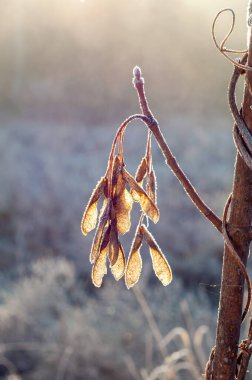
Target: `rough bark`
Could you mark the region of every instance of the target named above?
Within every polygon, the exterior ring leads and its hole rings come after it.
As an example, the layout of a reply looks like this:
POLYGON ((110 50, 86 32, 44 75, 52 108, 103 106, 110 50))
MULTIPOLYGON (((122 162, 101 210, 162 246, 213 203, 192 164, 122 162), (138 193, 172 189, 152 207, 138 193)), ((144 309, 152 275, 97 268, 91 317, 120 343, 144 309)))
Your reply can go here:
MULTIPOLYGON (((218 320, 215 353, 213 361, 213 367, 212 380, 233 380, 235 377, 240 330, 242 310, 244 282, 244 277, 229 251, 225 245, 223 264, 221 289, 218 320)), ((242 260, 246 264, 249 251, 250 238, 246 230, 251 225, 252 215, 252 173, 239 154, 237 154, 235 166, 232 201, 230 207, 229 225, 235 228, 230 228, 230 237, 242 260)), ((243 104, 243 117, 248 127, 252 132, 252 111, 250 107, 252 104, 252 98, 250 88, 252 88, 252 72, 247 72, 246 77, 243 104)), ((250 35, 248 65, 252 67, 252 39, 250 35)))

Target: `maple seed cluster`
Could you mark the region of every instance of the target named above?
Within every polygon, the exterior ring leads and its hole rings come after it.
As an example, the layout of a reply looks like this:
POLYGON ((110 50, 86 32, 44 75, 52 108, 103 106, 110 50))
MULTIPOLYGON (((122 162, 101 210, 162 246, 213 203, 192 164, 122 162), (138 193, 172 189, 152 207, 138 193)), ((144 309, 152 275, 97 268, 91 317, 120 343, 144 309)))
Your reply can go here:
POLYGON ((141 162, 134 177, 127 171, 124 163, 122 143, 124 130, 116 137, 120 137, 118 155, 114 154, 117 139, 115 138, 112 148, 106 173, 99 181, 91 196, 82 218, 81 227, 82 233, 85 235, 96 227, 98 216, 98 201, 103 196, 103 204, 100 211, 98 224, 93 241, 90 254, 90 261, 93 265, 92 270, 92 278, 93 284, 97 287, 101 286, 104 275, 107 274, 107 258, 108 258, 112 274, 117 281, 125 275, 126 286, 130 288, 138 282, 142 268, 142 262, 140 251, 143 241, 145 241, 149 247, 151 257, 154 271, 156 275, 165 286, 171 282, 172 278, 171 268, 156 241, 143 222, 144 217, 149 218, 156 224, 159 219, 159 211, 156 205, 156 179, 152 164, 151 153, 151 133, 148 134, 148 139, 146 153, 141 162), (125 254, 122 246, 119 240, 119 235, 123 235, 130 231, 131 225, 130 215, 134 201, 140 204, 142 211, 141 215, 132 244, 128 259, 126 264, 125 254), (146 180, 146 191, 142 183, 146 180))

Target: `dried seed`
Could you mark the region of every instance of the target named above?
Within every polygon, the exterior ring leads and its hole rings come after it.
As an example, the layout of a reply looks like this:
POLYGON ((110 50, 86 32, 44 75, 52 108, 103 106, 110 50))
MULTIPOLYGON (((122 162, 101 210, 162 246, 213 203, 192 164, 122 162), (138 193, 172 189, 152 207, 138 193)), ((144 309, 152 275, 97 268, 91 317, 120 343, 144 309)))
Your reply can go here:
POLYGON ((115 183, 114 197, 113 202, 115 212, 116 224, 118 232, 122 235, 129 231, 131 225, 130 218, 130 214, 133 204, 133 200, 130 194, 126 188, 126 183, 123 177, 122 172, 119 168, 117 174, 117 179, 115 183))
POLYGON ((124 191, 126 184, 121 171, 120 170, 117 174, 117 180, 116 180, 114 196, 116 197, 120 197, 124 191))
POLYGON ((94 264, 92 270, 92 280, 93 284, 97 287, 99 287, 101 286, 104 275, 107 274, 107 267, 106 263, 107 255, 107 246, 103 248, 105 249, 101 249, 101 251, 94 264))
POLYGON ((121 166, 120 164, 120 160, 118 156, 117 155, 114 157, 113 164, 113 170, 112 179, 112 183, 113 189, 116 185, 118 180, 118 174, 120 170, 121 166))
POLYGON ((125 257, 122 245, 119 242, 119 251, 117 260, 113 266, 111 267, 111 271, 116 281, 120 280, 123 276, 125 272, 125 257))
POLYGON ((137 182, 141 184, 146 174, 147 170, 147 164, 145 156, 144 158, 142 158, 141 162, 138 167, 136 173, 135 178, 137 182))
POLYGON ((83 217, 81 223, 81 230, 84 235, 87 235, 87 233, 94 229, 96 225, 97 221, 98 214, 97 205, 99 199, 103 192, 105 183, 105 179, 106 178, 102 177, 93 191, 86 208, 84 212, 83 217))
POLYGON ((153 169, 147 174, 147 178, 146 191, 148 195, 155 205, 156 203, 157 205, 157 195, 156 197, 157 185, 156 178, 154 170, 153 169))
MULTIPOLYGON (((143 180, 146 174, 147 170, 147 162, 145 157, 143 158, 142 158, 141 162, 138 167, 135 176, 136 182, 141 186, 142 186, 143 180)), ((131 194, 133 198, 136 202, 139 202, 140 198, 138 194, 135 190, 131 189, 131 194)))
POLYGON ((132 209, 133 204, 133 200, 131 195, 125 187, 124 190, 122 194, 116 199, 115 210, 116 208, 116 220, 118 233, 122 234, 123 235, 129 231, 131 226, 130 214, 132 209))
POLYGON ((150 233, 145 225, 142 225, 141 228, 143 235, 144 238, 149 247, 152 260, 153 268, 156 275, 165 287, 166 286, 172 281, 172 272, 170 267, 165 257, 157 243, 151 233, 150 233))
POLYGON ((101 207, 99 215, 101 216, 104 212, 106 208, 108 202, 108 198, 105 197, 103 201, 102 207, 101 207))
POLYGON ((108 180, 106 177, 104 180, 104 187, 103 191, 105 198, 108 198, 108 180))
POLYGON ((143 234, 140 228, 138 228, 135 235, 131 248, 127 263, 125 275, 125 279, 126 285, 128 289, 135 285, 138 281, 141 273, 142 267, 142 261, 140 253, 140 249, 142 244, 143 238, 143 234))
POLYGON ((128 172, 124 169, 123 170, 123 175, 126 181, 133 191, 132 192, 132 196, 135 201, 140 203, 142 209, 145 213, 146 215, 152 219, 154 223, 157 223, 159 219, 159 211, 156 206, 146 193, 144 190, 128 172), (133 196, 135 191, 137 193, 137 197, 133 196))
POLYGON ((104 234, 101 244, 101 248, 100 249, 101 251, 105 249, 106 248, 107 248, 109 241, 110 237, 111 225, 109 225, 105 233, 104 234))
POLYGON ((115 264, 118 258, 119 252, 119 247, 120 243, 119 242, 117 229, 115 223, 111 223, 111 228, 109 242, 108 251, 110 263, 111 268, 115 264))
POLYGON ((100 251, 101 244, 103 236, 104 229, 109 219, 110 212, 111 206, 111 202, 112 201, 108 200, 105 207, 103 212, 100 213, 100 217, 98 226, 94 237, 90 255, 90 262, 93 263, 96 259, 100 251))

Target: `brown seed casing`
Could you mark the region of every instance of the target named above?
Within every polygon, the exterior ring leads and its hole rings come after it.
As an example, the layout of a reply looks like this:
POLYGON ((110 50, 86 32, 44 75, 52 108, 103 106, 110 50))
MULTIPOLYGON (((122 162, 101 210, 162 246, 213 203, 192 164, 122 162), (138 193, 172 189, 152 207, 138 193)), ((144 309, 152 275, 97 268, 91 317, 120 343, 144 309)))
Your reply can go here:
POLYGON ((125 277, 125 282, 128 289, 135 285, 138 281, 141 273, 142 267, 142 261, 140 253, 140 249, 142 244, 143 238, 143 234, 141 228, 138 227, 133 241, 132 244, 126 268, 125 277))
POLYGON ((151 233, 150 233, 145 225, 141 225, 141 229, 143 236, 144 239, 148 245, 150 250, 150 254, 152 259, 153 268, 156 275, 162 283, 165 287, 166 286, 172 281, 172 272, 170 267, 165 257, 157 243, 151 233))
POLYGON ((122 245, 119 242, 119 248, 118 257, 114 265, 111 267, 111 271, 116 281, 120 280, 120 279, 124 276, 126 263, 125 262, 125 257, 122 245))
POLYGON ((104 275, 107 274, 107 267, 106 263, 107 257, 107 246, 102 249, 101 250, 93 266, 92 271, 92 280, 93 284, 97 287, 99 287, 101 286, 104 275))
POLYGON ((135 201, 140 203, 142 209, 149 218, 153 220, 154 223, 157 223, 159 219, 159 211, 156 206, 144 190, 136 181, 126 170, 127 169, 123 169, 123 175, 126 181, 132 190, 133 190, 137 193, 137 197, 135 197, 133 191, 132 194, 133 198, 135 201))
POLYGON ((118 232, 116 226, 117 225, 113 222, 112 221, 111 228, 109 241, 108 252, 111 268, 115 264, 118 258, 119 252, 119 245, 120 245, 118 237, 118 232))
POLYGON ((157 204, 157 194, 156 196, 157 190, 157 185, 155 173, 153 168, 147 175, 146 193, 147 193, 150 198, 153 202, 155 204, 157 204))
POLYGON ((136 173, 135 178, 138 183, 142 184, 142 182, 146 174, 147 170, 147 164, 145 156, 144 158, 142 158, 141 162, 138 167, 136 173))
POLYGON ((94 229, 96 225, 98 216, 97 204, 99 199, 104 191, 105 179, 103 176, 98 183, 93 191, 85 210, 83 216, 81 223, 81 230, 84 235, 87 235, 87 233, 94 229))
POLYGON ((100 251, 102 239, 103 237, 104 229, 109 219, 110 214, 111 202, 112 201, 108 200, 105 207, 103 212, 100 213, 100 217, 98 226, 94 237, 90 255, 90 261, 93 265, 100 251))

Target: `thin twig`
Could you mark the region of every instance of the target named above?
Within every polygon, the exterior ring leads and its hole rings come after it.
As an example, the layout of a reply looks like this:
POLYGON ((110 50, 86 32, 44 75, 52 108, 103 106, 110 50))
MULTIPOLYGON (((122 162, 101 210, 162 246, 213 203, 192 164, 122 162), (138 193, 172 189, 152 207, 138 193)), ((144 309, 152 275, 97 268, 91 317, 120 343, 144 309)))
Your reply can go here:
POLYGON ((166 359, 165 358, 167 354, 166 349, 162 344, 162 335, 159 329, 152 312, 142 292, 139 287, 137 287, 133 289, 133 290, 138 301, 144 314, 149 325, 151 331, 158 347, 160 352, 164 359, 166 359))
POLYGON ((169 166, 183 187, 185 191, 196 206, 199 210, 217 229, 222 234, 222 222, 220 218, 206 205, 197 192, 177 162, 168 145, 159 127, 158 122, 154 118, 152 112, 150 111, 144 89, 144 80, 142 76, 139 68, 135 68, 133 71, 134 76, 133 81, 138 94, 140 106, 144 115, 148 117, 147 123, 148 127, 153 133, 162 152, 166 160, 167 165, 169 166))
POLYGON ((246 50, 240 50, 242 51, 236 50, 228 49, 224 47, 225 42, 226 42, 233 31, 235 23, 235 14, 232 8, 226 8, 218 12, 214 19, 212 26, 212 36, 216 47, 224 57, 238 68, 239 68, 245 71, 252 71, 252 68, 237 61, 229 57, 226 53, 228 53, 243 54, 247 52, 247 48, 246 50), (231 12, 232 16, 232 21, 230 29, 220 44, 220 46, 218 43, 215 34, 215 29, 216 23, 220 15, 225 12, 231 12))
POLYGON ((128 370, 128 371, 131 376, 133 380, 141 380, 141 377, 131 356, 129 355, 125 355, 123 358, 126 366, 128 370))
POLYGON ((74 351, 72 347, 71 346, 67 346, 64 351, 60 360, 55 380, 64 380, 65 376, 66 377, 68 366, 69 361, 74 351))

